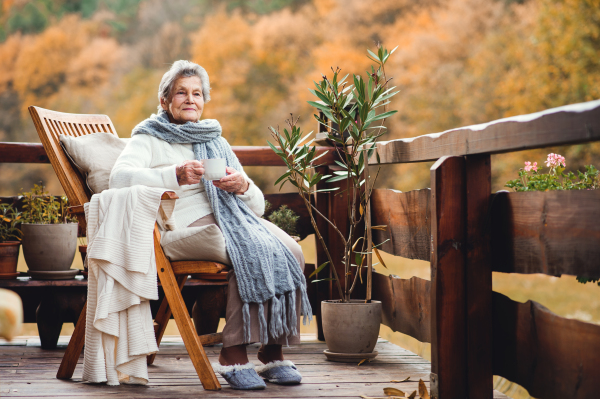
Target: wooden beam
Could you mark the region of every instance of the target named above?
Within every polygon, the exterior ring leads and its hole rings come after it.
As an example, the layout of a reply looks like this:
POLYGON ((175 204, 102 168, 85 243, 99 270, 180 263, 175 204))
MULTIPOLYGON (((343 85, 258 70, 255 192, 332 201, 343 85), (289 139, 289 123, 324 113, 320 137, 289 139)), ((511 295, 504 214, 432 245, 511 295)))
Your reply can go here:
POLYGON ((373 299, 382 301, 382 323, 393 330, 406 334, 422 342, 431 342, 431 285, 430 281, 415 277, 408 279, 402 279, 392 275, 388 276, 373 272, 373 299))
POLYGON ((501 294, 493 292, 493 373, 504 377, 522 386, 533 396, 539 398, 597 398, 600 391, 600 378, 598 378, 600 367, 600 326, 575 320, 560 317, 538 303, 531 301, 524 303, 516 302, 501 294))
MULTIPOLYGON (((0 163, 50 163, 49 159, 41 143, 34 143, 0 142, 0 163)), ((238 157, 242 165, 247 166, 285 166, 285 163, 278 157, 269 146, 232 146, 234 152, 238 157)), ((317 155, 325 152, 329 152, 318 160, 320 164, 334 164, 334 159, 336 159, 336 154, 331 148, 325 147, 317 147, 317 155)))
MULTIPOLYGON (((285 166, 285 164, 278 155, 277 156, 269 146, 233 146, 232 148, 243 166, 285 166)), ((334 164, 334 160, 338 158, 334 151, 329 147, 317 147, 317 156, 327 151, 328 153, 319 159, 319 164, 334 164)))
POLYGON ((600 190, 575 190, 567 191, 501 193, 494 194, 491 211, 492 223, 492 260, 493 270, 506 273, 541 273, 557 276, 564 274, 594 277, 600 276, 600 222, 600 190))
POLYGON ((230 267, 227 265, 212 261, 175 261, 170 263, 174 274, 177 275, 202 274, 222 273, 226 274, 230 267))
POLYGON ((200 341, 203 346, 218 344, 223 342, 222 337, 223 339, 223 337, 222 333, 212 333, 208 334, 200 335, 199 338, 200 341))
POLYGON ((50 163, 49 159, 41 143, 29 143, 7 142, 2 142, 0 145, 0 159, 2 163, 50 163))
POLYGON ((431 385, 432 397, 445 398, 467 398, 466 321, 465 274, 465 161, 463 157, 441 157, 431 168, 431 197, 432 237, 431 278, 431 350, 432 362, 431 385))
MULTIPOLYGON (((444 156, 453 156, 488 153, 493 154, 562 145, 582 143, 600 140, 600 100, 551 109, 532 114, 503 119, 484 124, 449 130, 444 132, 377 143, 377 149, 382 164, 386 164, 431 161, 444 156)), ((369 163, 377 164, 375 153, 369 163)))
POLYGON ((466 215, 465 275, 467 331, 467 397, 471 399, 493 399, 492 348, 492 278, 490 244, 490 232, 489 209, 491 194, 491 163, 489 154, 473 155, 465 157, 466 215))
POLYGON ((373 230, 374 245, 388 240, 379 249, 394 255, 412 259, 430 260, 431 244, 431 212, 430 207, 431 189, 416 190, 404 193, 395 190, 383 189, 375 189, 371 197, 372 205, 372 226, 387 225, 386 231, 373 230))

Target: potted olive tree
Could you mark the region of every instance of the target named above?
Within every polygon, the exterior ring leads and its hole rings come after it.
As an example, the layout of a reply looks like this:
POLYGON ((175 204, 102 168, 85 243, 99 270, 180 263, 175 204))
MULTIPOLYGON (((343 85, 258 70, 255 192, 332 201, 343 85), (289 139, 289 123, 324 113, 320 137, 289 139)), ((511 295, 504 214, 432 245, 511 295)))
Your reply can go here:
POLYGON ((374 350, 381 321, 381 302, 371 300, 372 253, 381 259, 371 239, 371 229, 383 229, 387 226, 371 226, 370 213, 370 196, 379 171, 372 176, 368 162, 375 150, 377 140, 385 131, 385 120, 397 111, 386 109, 392 97, 398 93, 393 86, 388 88, 390 79, 386 78, 385 63, 395 49, 390 52, 379 46, 377 54, 369 51, 369 58, 376 63, 364 79, 356 74, 350 83, 347 76, 341 77, 339 68, 335 69, 331 78, 324 76, 311 92, 316 96, 318 101, 308 101, 324 115, 314 115, 318 122, 326 126, 328 139, 333 142, 339 159, 336 163, 341 168, 332 175, 322 175, 315 170, 322 155, 317 156, 315 147, 310 145, 313 140, 304 142, 310 134, 304 135, 293 118, 287 121, 288 128, 283 129, 283 133, 277 128, 269 127, 276 144, 269 143, 274 152, 282 158, 288 169, 274 184, 289 182, 296 187, 308 210, 316 235, 326 254, 328 261, 319 266, 311 276, 320 272, 333 264, 332 257, 316 221, 317 217, 323 218, 336 233, 336 238, 342 242, 344 247, 343 266, 344 273, 341 277, 334 267, 330 267, 333 277, 321 280, 334 280, 340 299, 322 302, 323 333, 329 350, 324 352, 330 360, 353 361, 376 356, 374 350), (346 179, 348 204, 348 231, 342 231, 310 202, 311 196, 320 191, 334 191, 336 188, 318 189, 317 184, 322 181, 330 183, 346 179), (363 266, 367 269, 366 300, 352 300, 351 295, 362 275, 363 266), (364 230, 358 231, 362 221, 365 226, 364 230), (357 269, 353 277, 352 268, 357 269))
POLYGON ((21 222, 21 214, 9 204, 0 204, 0 279, 12 279, 18 277, 17 268, 21 236, 21 232, 17 225, 21 222))
POLYGON ((24 203, 21 228, 23 235, 22 243, 24 257, 28 267, 29 273, 32 277, 42 279, 67 279, 72 278, 80 271, 71 268, 77 245, 77 238, 78 226, 77 222, 67 215, 67 207, 68 203, 66 197, 57 197, 48 195, 41 185, 35 185, 32 190, 22 194, 24 203))

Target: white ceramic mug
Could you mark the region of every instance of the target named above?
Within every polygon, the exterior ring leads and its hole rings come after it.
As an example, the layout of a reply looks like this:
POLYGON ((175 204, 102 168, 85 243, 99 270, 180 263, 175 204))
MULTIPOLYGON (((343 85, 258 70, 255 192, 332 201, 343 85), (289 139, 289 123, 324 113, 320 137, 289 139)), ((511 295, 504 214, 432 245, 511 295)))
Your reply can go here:
POLYGON ((203 163, 205 171, 204 175, 204 179, 209 180, 220 180, 221 178, 226 176, 226 160, 223 158, 217 158, 215 159, 205 159, 201 161, 203 163))

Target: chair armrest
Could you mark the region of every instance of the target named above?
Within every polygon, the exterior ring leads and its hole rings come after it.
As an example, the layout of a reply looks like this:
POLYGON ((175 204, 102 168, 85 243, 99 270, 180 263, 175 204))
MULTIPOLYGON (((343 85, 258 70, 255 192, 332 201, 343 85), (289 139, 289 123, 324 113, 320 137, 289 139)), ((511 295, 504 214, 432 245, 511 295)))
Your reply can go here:
MULTIPOLYGON (((84 206, 82 205, 78 205, 76 206, 71 206, 67 208, 68 213, 75 215, 80 214, 84 214, 84 206)), ((161 199, 162 200, 178 199, 179 198, 177 194, 175 192, 171 191, 167 191, 162 194, 161 199)))
POLYGON ((73 215, 83 214, 85 213, 83 205, 79 205, 75 206, 71 206, 67 208, 67 212, 73 215))
POLYGON ((177 199, 179 198, 177 194, 175 192, 171 191, 167 191, 163 193, 161 197, 161 200, 177 199))

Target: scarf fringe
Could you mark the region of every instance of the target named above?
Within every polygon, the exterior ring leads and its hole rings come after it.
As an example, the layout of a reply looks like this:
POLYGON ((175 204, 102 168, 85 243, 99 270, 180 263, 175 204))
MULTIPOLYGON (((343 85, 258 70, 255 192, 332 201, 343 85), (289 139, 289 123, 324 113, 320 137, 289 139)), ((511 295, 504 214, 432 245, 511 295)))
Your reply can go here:
POLYGON ((259 328, 260 342, 265 345, 268 344, 268 330, 267 323, 265 315, 265 311, 264 304, 260 302, 258 311, 259 321, 259 328))
POLYGON ((243 330, 244 336, 244 342, 248 342, 247 343, 251 341, 250 316, 249 303, 244 303, 242 309, 243 320, 244 326, 243 330))

